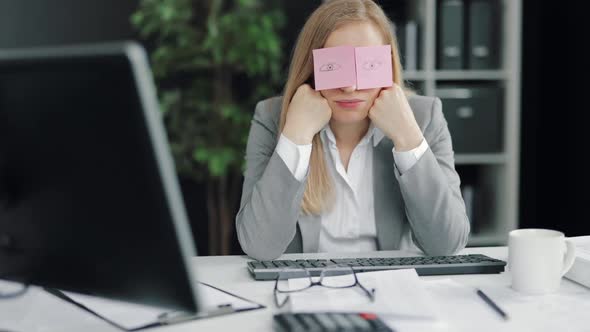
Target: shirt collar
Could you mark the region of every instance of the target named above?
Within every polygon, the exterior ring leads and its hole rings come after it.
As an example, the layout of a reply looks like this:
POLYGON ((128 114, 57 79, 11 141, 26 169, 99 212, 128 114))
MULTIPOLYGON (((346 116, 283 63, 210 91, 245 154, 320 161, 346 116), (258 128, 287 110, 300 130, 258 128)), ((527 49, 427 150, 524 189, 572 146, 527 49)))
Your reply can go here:
MULTIPOLYGON (((380 129, 371 122, 370 126, 365 136, 361 140, 358 144, 362 144, 372 139, 373 145, 375 148, 379 144, 384 137, 385 136, 380 129)), ((336 140, 334 134, 330 127, 327 123, 320 132, 320 136, 323 140, 324 138, 328 139, 328 142, 336 146, 336 140)))

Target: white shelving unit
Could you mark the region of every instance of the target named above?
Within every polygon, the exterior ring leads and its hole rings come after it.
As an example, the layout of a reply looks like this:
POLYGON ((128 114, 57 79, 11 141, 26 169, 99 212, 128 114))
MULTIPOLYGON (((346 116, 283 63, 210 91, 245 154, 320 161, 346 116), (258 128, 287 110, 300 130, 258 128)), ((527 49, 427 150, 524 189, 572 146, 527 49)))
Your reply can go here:
POLYGON ((520 90, 521 80, 520 76, 521 32, 521 0, 496 0, 501 8, 500 13, 501 30, 500 43, 500 68, 496 70, 437 70, 436 65, 437 15, 438 0, 405 0, 409 8, 408 11, 418 23, 421 32, 419 41, 421 49, 418 70, 404 72, 404 79, 413 83, 423 94, 433 96, 439 83, 450 83, 466 81, 497 82, 503 89, 502 115, 503 119, 503 150, 499 153, 456 154, 455 159, 458 170, 463 166, 476 167, 480 183, 490 190, 488 206, 489 211, 485 211, 485 220, 478 220, 477 230, 470 237, 469 246, 503 245, 507 244, 507 234, 510 230, 518 228, 520 129, 520 90))
POLYGON ((461 176, 461 167, 475 167, 479 176, 478 184, 489 191, 486 202, 487 206, 483 220, 477 220, 467 246, 507 245, 508 231, 518 228, 520 144, 520 99, 521 79, 520 75, 522 8, 522 0, 496 0, 500 7, 499 15, 500 23, 500 67, 496 70, 440 70, 436 69, 437 23, 437 14, 438 0, 390 0, 380 2, 387 13, 395 21, 391 14, 404 14, 406 19, 416 20, 419 28, 419 57, 417 70, 404 71, 404 80, 413 83, 412 87, 424 95, 435 96, 438 83, 483 82, 495 82, 502 87, 502 119, 503 125, 502 132, 503 148, 500 153, 481 153, 455 154, 455 164, 461 176), (404 3, 405 13, 391 13, 388 9, 396 4, 404 3))

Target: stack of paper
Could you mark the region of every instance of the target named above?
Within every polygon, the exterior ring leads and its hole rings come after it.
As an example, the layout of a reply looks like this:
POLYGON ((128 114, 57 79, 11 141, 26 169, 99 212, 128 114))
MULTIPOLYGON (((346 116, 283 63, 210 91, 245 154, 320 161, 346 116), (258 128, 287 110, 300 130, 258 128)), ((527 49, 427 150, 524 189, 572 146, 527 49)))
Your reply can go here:
POLYGON ((581 236, 577 237, 571 237, 567 239, 574 243, 576 247, 576 258, 574 263, 571 269, 566 273, 565 277, 581 284, 587 287, 590 287, 590 236, 581 236))
MULTIPOLYGON (((322 287, 313 287, 300 292, 292 293, 290 301, 291 311, 298 312, 369 312, 401 319, 422 320, 437 320, 439 316, 430 295, 427 291, 423 282, 418 276, 414 269, 396 270, 358 273, 357 276, 360 283, 367 289, 375 289, 375 301, 370 301, 369 297, 358 287, 339 289, 333 289, 322 287)), ((290 287, 295 288, 300 279, 289 279, 290 287)), ((342 277, 329 277, 336 279, 342 277)))

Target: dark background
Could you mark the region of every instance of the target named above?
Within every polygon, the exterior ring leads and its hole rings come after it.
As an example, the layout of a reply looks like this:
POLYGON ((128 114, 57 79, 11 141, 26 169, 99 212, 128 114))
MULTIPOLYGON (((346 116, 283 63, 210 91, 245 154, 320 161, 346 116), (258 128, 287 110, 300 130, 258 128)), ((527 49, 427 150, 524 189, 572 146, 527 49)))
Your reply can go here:
POLYGON ((564 231, 567 236, 590 235, 590 224, 587 220, 589 203, 588 186, 588 124, 587 99, 589 86, 588 79, 590 74, 588 48, 581 47, 590 29, 584 22, 588 19, 583 15, 587 12, 585 2, 564 2, 524 0, 523 5, 522 91, 522 130, 520 227, 537 227, 552 228, 564 231))
MULTIPOLYGON (((538 227, 558 229, 570 236, 590 234, 590 228, 585 207, 590 205, 587 169, 588 149, 585 145, 589 107, 588 79, 590 58, 585 44, 588 30, 584 25, 584 2, 560 2, 523 0, 522 89, 521 146, 520 227, 538 227)), ((129 23, 129 18, 138 0, 0 0, 0 49, 8 48, 128 39, 137 38, 129 23)), ((181 179, 181 183, 199 252, 207 252, 206 226, 207 220, 203 186, 181 179)), ((285 55, 289 55, 299 30, 306 18, 321 1, 284 1, 288 22, 284 34, 285 55)), ((380 1, 386 6, 388 1, 380 1)))

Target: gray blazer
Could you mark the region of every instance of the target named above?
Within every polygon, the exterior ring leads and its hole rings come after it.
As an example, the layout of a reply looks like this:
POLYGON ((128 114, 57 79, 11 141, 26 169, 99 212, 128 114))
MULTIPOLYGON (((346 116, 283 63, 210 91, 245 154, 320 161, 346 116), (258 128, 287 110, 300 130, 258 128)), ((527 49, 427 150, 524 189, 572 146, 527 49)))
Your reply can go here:
MULTIPOLYGON (((413 95, 407 98, 429 147, 414 167, 400 175, 395 166, 392 152, 393 142, 385 136, 374 149, 373 158, 374 175, 373 186, 378 250, 398 250, 404 227, 408 222, 414 243, 428 255, 452 255, 466 246, 470 228, 460 190, 460 179, 455 169, 451 138, 443 113, 440 98, 413 95)), ((236 217, 236 228, 239 241, 244 252, 253 258, 260 260, 274 259, 284 253, 318 252, 321 216, 304 214, 300 208, 306 184, 307 176, 301 182, 296 180, 275 149, 277 144, 282 97, 274 97, 258 103, 252 122, 246 150, 246 168, 240 209, 236 217), (306 219, 313 222, 298 222, 306 219)))

